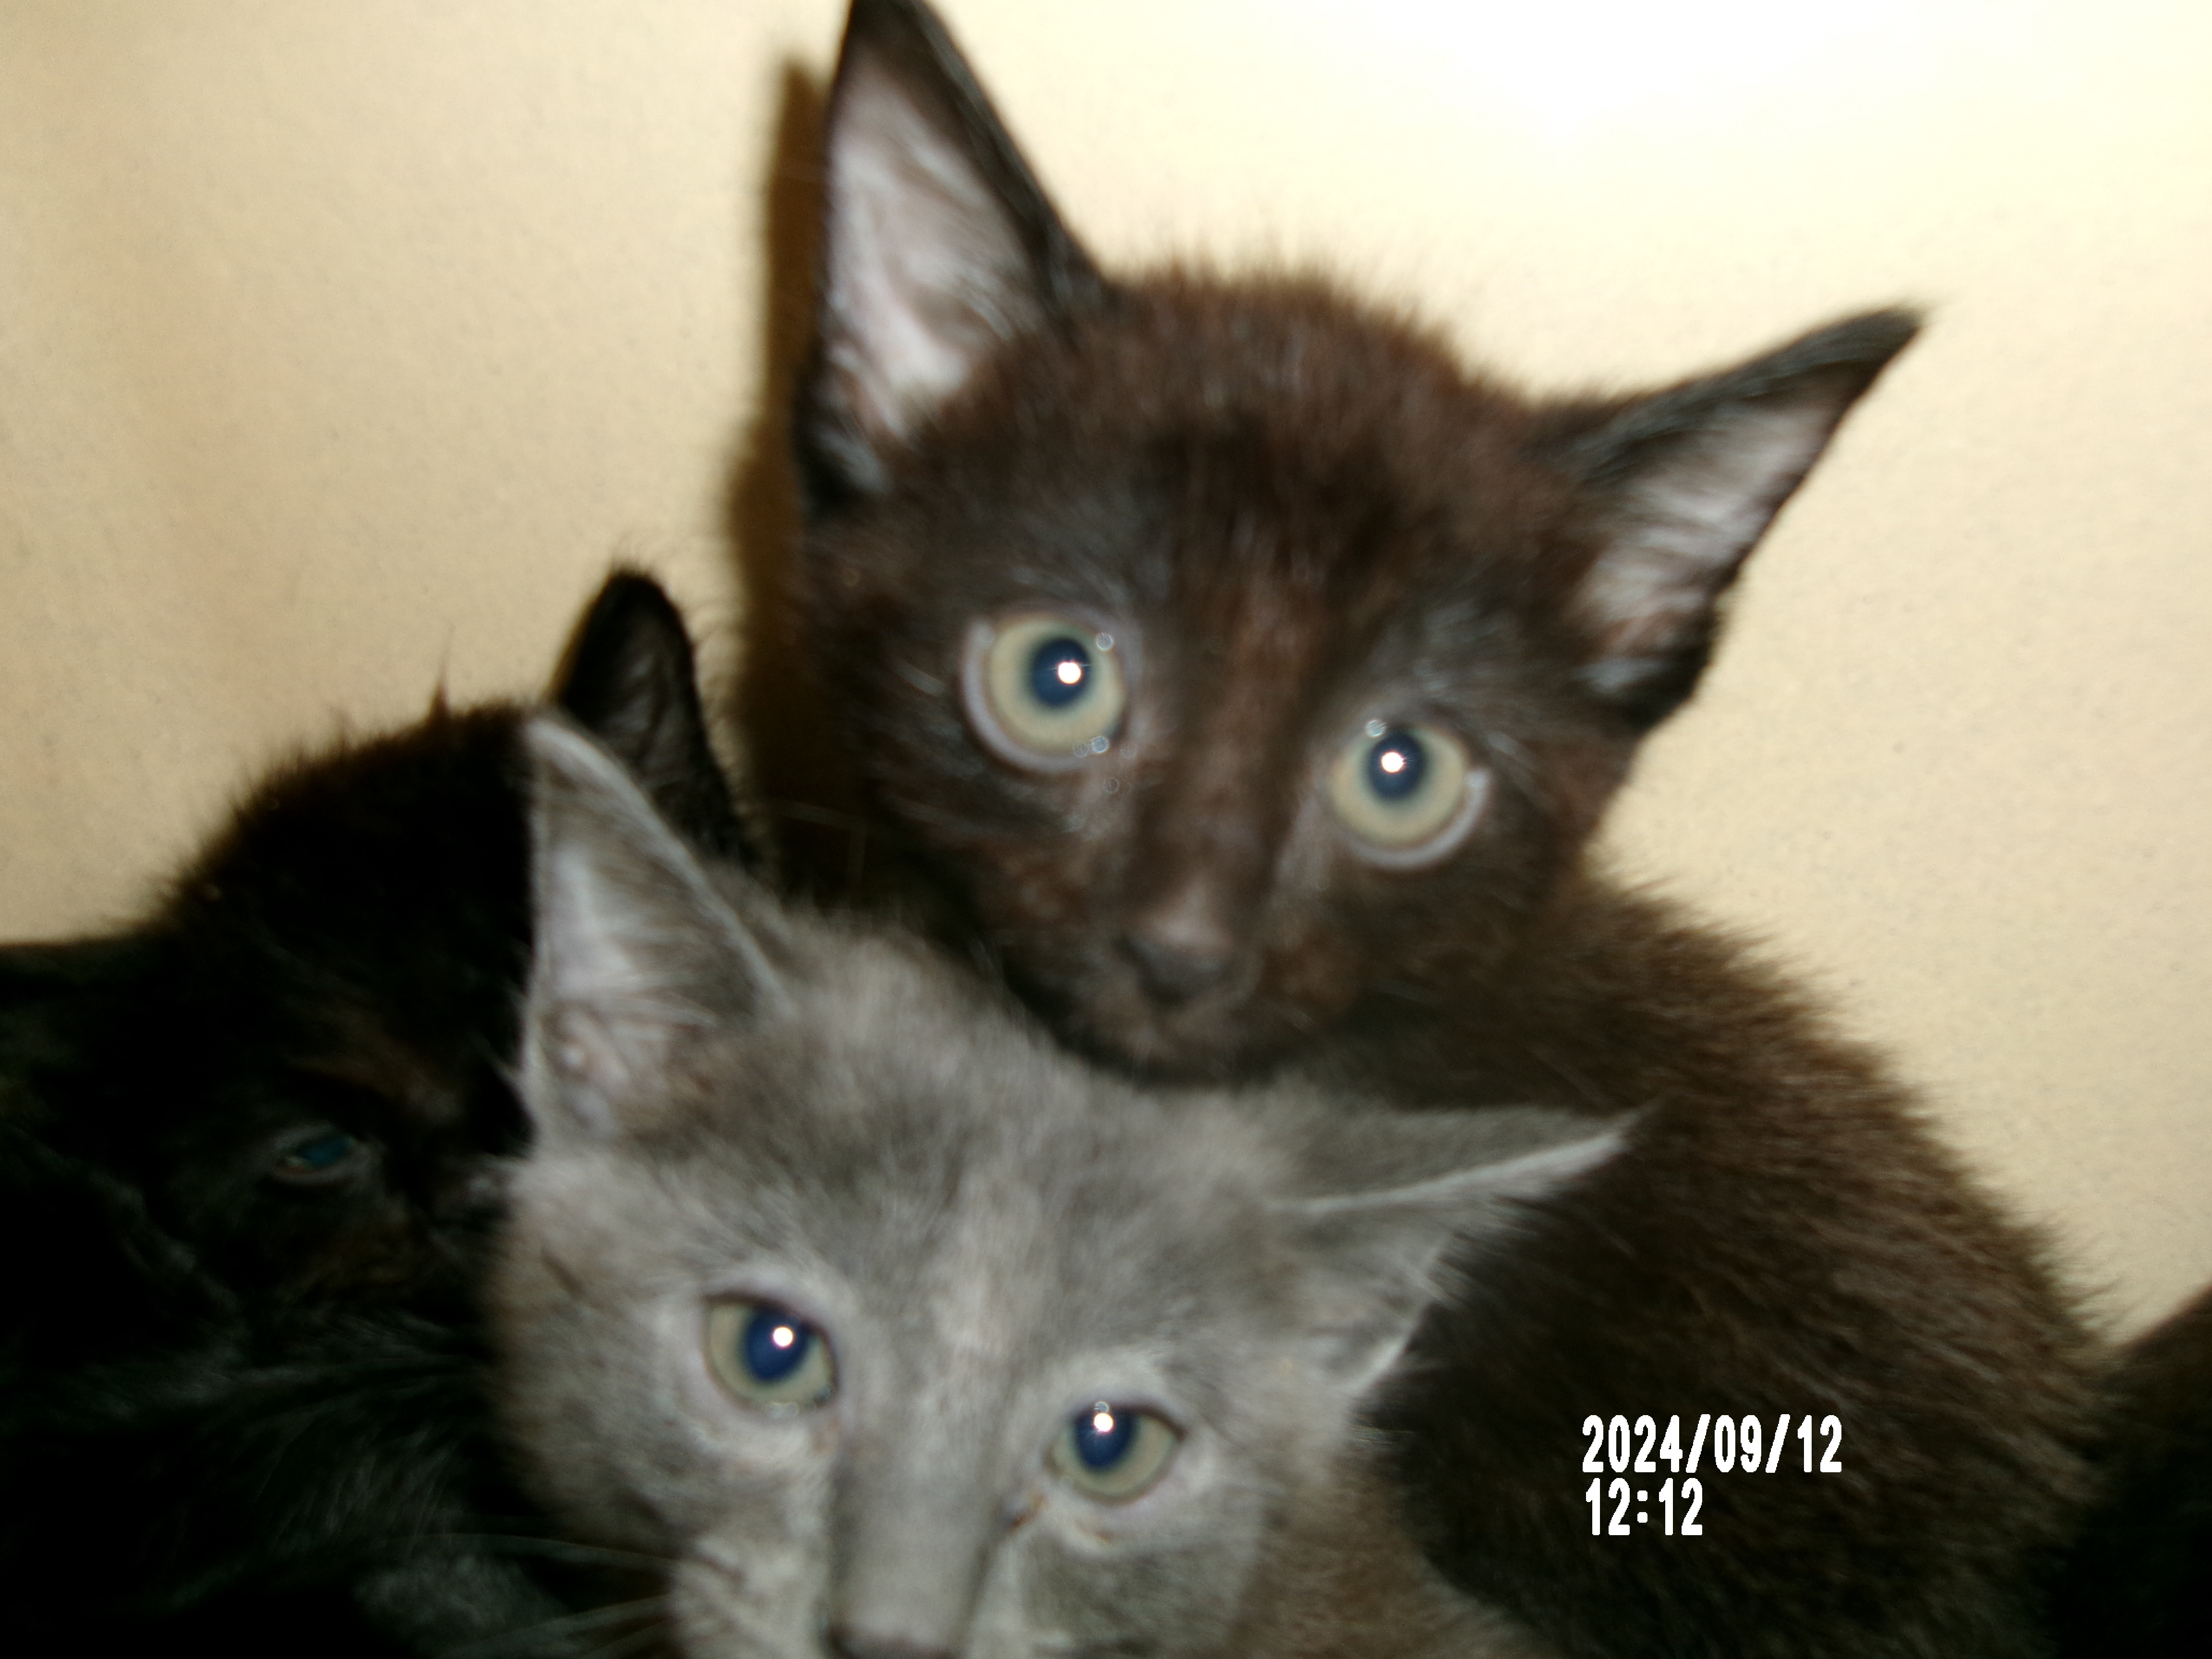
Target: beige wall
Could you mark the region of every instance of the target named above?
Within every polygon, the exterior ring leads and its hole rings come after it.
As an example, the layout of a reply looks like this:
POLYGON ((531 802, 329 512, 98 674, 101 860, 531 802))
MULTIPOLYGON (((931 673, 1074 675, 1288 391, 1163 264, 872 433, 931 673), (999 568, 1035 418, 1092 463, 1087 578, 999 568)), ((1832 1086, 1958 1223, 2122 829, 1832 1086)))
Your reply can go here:
MULTIPOLYGON (((1936 329, 1883 386, 1755 563, 1723 660, 1698 705, 1657 744, 1620 818, 1620 858, 1811 963, 1859 1029, 1894 1044, 1956 1139, 2002 1188, 2052 1222, 2115 1322, 2139 1322, 2212 1275, 2212 678, 2202 659, 2212 630, 2212 10, 2196 3, 1551 4, 1397 0, 954 0, 947 9, 1048 180, 1103 252, 1322 259, 1443 319, 1495 364, 1547 384, 1662 377, 1744 353, 1848 307, 1907 296, 1936 307, 1936 329)), ((535 685, 581 597, 617 550, 662 568, 726 647, 738 604, 722 502, 759 393, 763 184, 787 64, 826 65, 838 19, 821 0, 0 0, 0 936, 62 932, 124 916, 255 767, 291 745, 412 714, 441 678, 463 696, 535 685)))

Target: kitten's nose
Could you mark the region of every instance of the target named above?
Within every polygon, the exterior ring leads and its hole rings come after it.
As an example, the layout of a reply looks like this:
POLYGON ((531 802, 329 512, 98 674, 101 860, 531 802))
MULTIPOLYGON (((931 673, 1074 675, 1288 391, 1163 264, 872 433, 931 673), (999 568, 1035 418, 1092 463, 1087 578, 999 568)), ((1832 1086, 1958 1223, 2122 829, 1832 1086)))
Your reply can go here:
POLYGON ((1225 974, 1229 964, 1226 955, 1197 954, 1171 943, 1133 931, 1123 936, 1122 947, 1135 962, 1146 988, 1161 1002, 1183 1002, 1218 982, 1225 974))
POLYGON ((1146 908, 1132 917, 1121 941, 1122 949, 1133 960, 1148 990, 1161 1002, 1184 1002, 1224 979, 1235 958, 1236 939, 1211 893, 1195 884, 1146 908))
POLYGON ((896 1636, 864 1631, 842 1623, 831 1625, 827 1632, 828 1645, 838 1659, 951 1659, 950 1650, 896 1636))

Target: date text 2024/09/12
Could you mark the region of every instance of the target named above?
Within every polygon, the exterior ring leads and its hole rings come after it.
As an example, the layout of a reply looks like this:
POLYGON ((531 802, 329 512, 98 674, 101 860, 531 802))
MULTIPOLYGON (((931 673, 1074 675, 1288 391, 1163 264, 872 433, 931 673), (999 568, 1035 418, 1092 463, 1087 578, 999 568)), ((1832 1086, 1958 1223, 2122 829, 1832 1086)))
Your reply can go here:
MULTIPOLYGON (((1581 1468, 1595 1476, 1583 1494, 1591 1509, 1591 1534, 1629 1535, 1636 1524, 1648 1524, 1651 1511, 1638 1509, 1629 1521, 1630 1505, 1656 1501, 1651 1489, 1632 1487, 1626 1474, 1668 1473, 1656 1493, 1665 1535, 1703 1536, 1699 1516, 1705 1494, 1697 1472, 1710 1444, 1711 1467, 1717 1473, 1775 1474, 1790 1440, 1791 1415, 1778 1413, 1770 1437, 1757 1416, 1699 1415, 1686 1456, 1682 1448, 1680 1415, 1669 1415, 1662 1437, 1653 1416, 1589 1415, 1583 1420, 1582 1432, 1590 1437, 1581 1468), (1613 1504, 1609 1521, 1603 1511, 1607 1498, 1613 1504), (1616 1474, 1609 1484, 1603 1479, 1608 1468, 1616 1474), (1677 1521, 1678 1476, 1681 1515, 1677 1521)), ((1802 1473, 1842 1474, 1839 1455, 1844 1432, 1839 1417, 1830 1413, 1815 1423, 1810 1413, 1797 1417, 1795 1437, 1801 1443, 1802 1473), (1815 1462, 1815 1433, 1823 1443, 1815 1462)))

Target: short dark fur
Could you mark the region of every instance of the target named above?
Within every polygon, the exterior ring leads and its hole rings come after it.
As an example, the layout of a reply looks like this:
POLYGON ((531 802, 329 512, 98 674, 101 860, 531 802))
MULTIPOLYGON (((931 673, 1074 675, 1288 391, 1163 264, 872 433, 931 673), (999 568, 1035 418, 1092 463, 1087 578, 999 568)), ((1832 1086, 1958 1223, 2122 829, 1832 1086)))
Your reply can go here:
MULTIPOLYGON (((525 1123, 508 1083, 528 943, 527 851, 517 706, 450 712, 441 704, 418 726, 295 763, 262 783, 147 922, 116 937, 0 951, 0 1243, 15 1283, 0 1346, 0 1640, 9 1652, 142 1653, 187 1638, 231 1654, 434 1652, 558 1610, 506 1554, 453 1541, 520 1514, 483 1424, 473 1288, 501 1156, 520 1149, 525 1123)), ((608 582, 572 647, 558 695, 633 762, 672 818, 717 852, 740 850, 736 819, 708 750, 682 619, 653 582, 624 574, 608 582)))
POLYGON ((2059 1608, 2063 1653, 2074 1659, 2124 1654, 2143 1659, 2186 1659, 2212 1652, 2212 1291, 2206 1292, 2130 1346, 2107 1382, 2108 1432, 2097 1449, 2101 1493, 2063 1579, 2059 1608))
POLYGON ((1446 1572, 1578 1654, 1997 1654, 2044 1649, 2035 1583, 2078 1504, 2090 1345, 2029 1237, 1979 1194, 1878 1063, 1738 946, 1588 872, 1583 849, 1646 732, 1693 690, 1736 568, 1849 408, 1915 331, 1898 312, 1843 321, 1740 368, 1642 398, 1536 402, 1459 368, 1432 337, 1308 280, 1103 279, 1054 216, 934 19, 914 0, 858 0, 831 102, 823 313, 795 433, 811 515, 799 573, 804 623, 885 843, 909 853, 922 894, 1077 1046, 1144 1074, 1239 1078, 1284 1065, 1418 1105, 1533 1099, 1608 1114, 1647 1108, 1628 1153, 1558 1207, 1541 1241, 1423 1339, 1424 1364, 1391 1409, 1413 1519, 1446 1572), (1577 1426, 1585 1413, 1839 1414, 1845 1475, 1713 1478, 1704 1539, 1589 1538, 1577 1426), (1109 752, 1074 769, 1024 770, 978 742, 963 700, 963 641, 970 622, 1030 605, 1103 618, 1128 658, 1132 702, 1109 752), (1352 857, 1318 803, 1319 754, 1372 713, 1448 724, 1492 775, 1485 816, 1457 851, 1419 871, 1352 857), (871 242, 906 234, 939 239, 896 297, 959 368, 900 362, 871 242), (1665 538, 1718 493, 1737 511, 1681 560, 1665 538), (936 147, 906 203, 879 182, 918 142, 936 147), (874 170, 840 172, 840 149, 874 143, 874 170), (872 191, 871 213, 840 218, 840 192, 872 191), (965 159, 973 192, 928 183, 965 159), (929 289, 927 272, 965 258, 957 283, 929 289))

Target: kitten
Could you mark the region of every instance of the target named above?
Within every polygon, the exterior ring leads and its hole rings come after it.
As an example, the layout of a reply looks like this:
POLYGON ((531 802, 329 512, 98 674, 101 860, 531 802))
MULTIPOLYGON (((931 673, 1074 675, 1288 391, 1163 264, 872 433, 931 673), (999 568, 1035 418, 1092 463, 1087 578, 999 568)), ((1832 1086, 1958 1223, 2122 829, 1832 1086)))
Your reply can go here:
POLYGON ((585 1538, 668 1563, 660 1621, 690 1659, 1094 1654, 1518 1656, 1546 1651, 1505 1620, 1438 1584, 1375 1510, 1351 1413, 1397 1359, 1455 1237, 1468 1264, 1510 1253, 1517 1218, 1612 1153, 1619 1134, 1573 1113, 1377 1113, 1293 1090, 1161 1097, 1082 1066, 913 939, 784 911, 740 873, 711 874, 589 741, 548 720, 532 727, 539 777, 533 866, 538 909, 521 1075, 537 1139, 518 1171, 492 1298, 509 1429, 546 1499, 585 1538), (1346 1619, 1368 1586, 1345 1569, 1382 1574, 1390 1600, 1346 1619))
MULTIPOLYGON (((416 727, 298 762, 264 781, 147 921, 115 937, 0 950, 0 1249, 15 1267, 0 1356, 0 1648, 123 1653, 196 1637, 231 1653, 295 1652, 309 1630, 317 1654, 435 1652, 558 1611, 512 1558, 435 1538, 494 1530, 487 1518, 517 1513, 483 1419, 474 1285, 501 1158, 520 1146, 525 1124, 507 1079, 528 950, 527 852, 514 705, 453 713, 441 704, 416 727)), ((725 852, 743 842, 705 735, 683 622, 656 585, 617 574, 591 608, 560 678, 560 700, 611 741, 690 834, 725 852)))
POLYGON ((2207 1291, 2130 1346, 2106 1383, 2106 1431, 2095 1449, 2101 1492, 2062 1579, 2059 1603, 2063 1653, 2082 1659, 2118 1653, 2148 1659, 2180 1659, 2212 1651, 2212 1291, 2207 1291))
POLYGON ((818 329, 793 434, 809 517, 796 579, 803 630, 884 848, 908 858, 923 897, 1073 1044, 1144 1076, 1233 1080, 1281 1069, 1419 1108, 1528 1100, 1612 1115, 1644 1108, 1626 1153, 1548 1215, 1540 1236, 1424 1330, 1410 1383, 1385 1405, 1411 1520, 1446 1576, 1578 1654, 1993 1654, 2041 1648, 2036 1573, 2077 1503, 2089 1344, 2031 1239, 1966 1179, 1882 1066, 1739 946, 1587 869, 1583 848, 1644 734, 1690 696, 1717 639, 1720 604, 1748 550, 1916 324, 1897 311, 1845 319, 1729 370, 1638 397, 1534 401, 1457 366, 1433 337, 1307 279, 1103 276, 1063 225, 937 20, 917 0, 856 0, 830 101, 818 329), (1842 1474, 1720 1481, 1700 1540, 1590 1535, 1583 1500, 1583 1419, 1754 1413, 1843 1425, 1842 1474))

